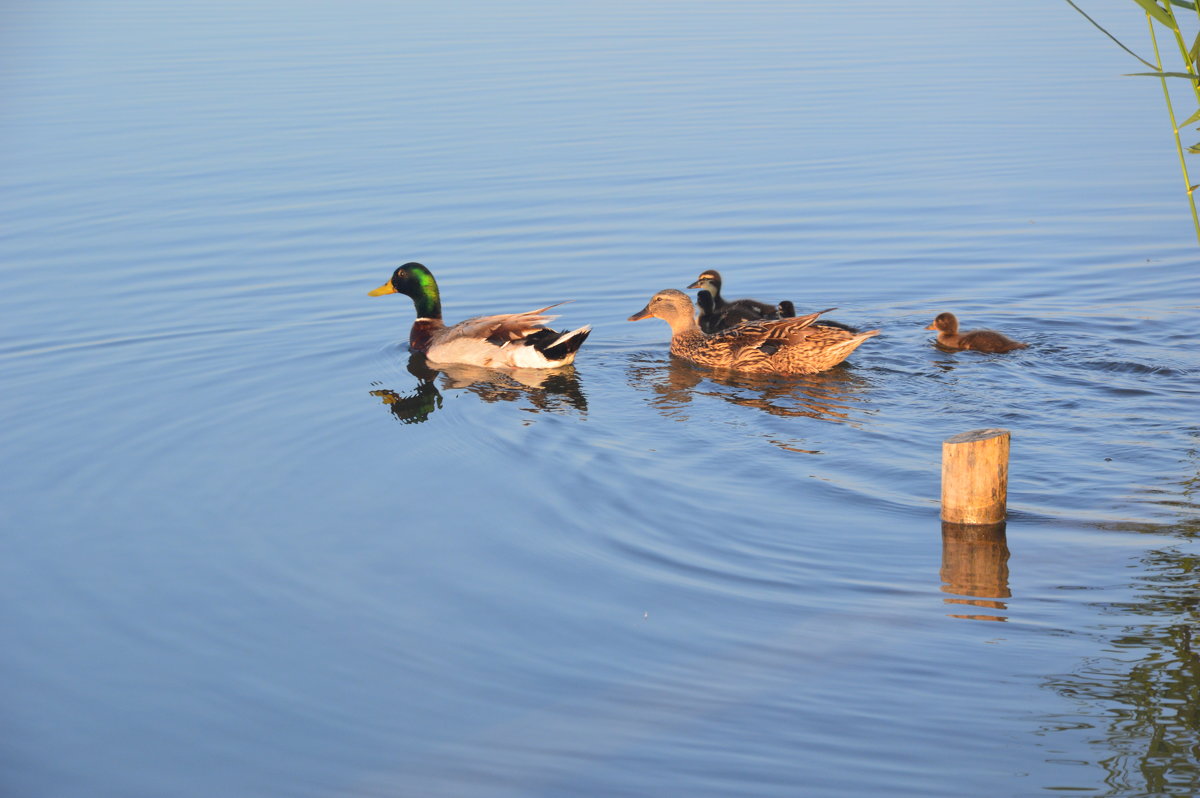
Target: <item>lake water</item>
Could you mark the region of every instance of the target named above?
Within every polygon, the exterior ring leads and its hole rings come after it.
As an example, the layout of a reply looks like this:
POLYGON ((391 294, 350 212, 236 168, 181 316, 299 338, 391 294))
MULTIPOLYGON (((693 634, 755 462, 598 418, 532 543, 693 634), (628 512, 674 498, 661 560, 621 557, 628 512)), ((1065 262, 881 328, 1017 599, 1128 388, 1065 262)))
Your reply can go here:
MULTIPOLYGON (((1195 794, 1200 788, 1198 607, 1200 454, 1197 247, 1159 86, 1065 3, 409 3, 210 2, 10 3, 3 12, 0 231, 1 520, 0 793, 17 798, 176 796, 967 796, 1195 794), (834 319, 883 330, 834 371, 788 381, 722 377, 670 360, 661 321, 625 322, 658 289, 688 285, 704 267, 723 271, 727 294, 837 309, 834 319), (439 279, 448 321, 563 301, 561 325, 595 327, 574 368, 543 375, 424 371, 405 351, 411 302, 365 295, 405 260, 425 262, 439 279), (940 441, 958 432, 997 425, 1013 431, 1007 539, 971 545, 942 535, 938 515, 940 441), (1032 343, 1007 357, 938 351, 922 328, 943 309, 1032 343)), ((1147 55, 1145 19, 1131 2, 1099 0, 1083 7, 1147 55)))

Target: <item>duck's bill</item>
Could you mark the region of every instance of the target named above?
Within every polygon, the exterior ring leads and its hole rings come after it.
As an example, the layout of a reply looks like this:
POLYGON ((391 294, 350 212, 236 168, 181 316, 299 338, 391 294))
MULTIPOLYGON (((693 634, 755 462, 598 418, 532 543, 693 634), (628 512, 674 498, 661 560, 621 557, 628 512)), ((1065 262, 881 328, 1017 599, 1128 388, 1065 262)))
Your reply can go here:
POLYGON ((702 281, 700 280, 696 280, 686 288, 693 289, 700 288, 702 281))
POLYGON ((372 297, 395 293, 396 291, 392 284, 388 282, 369 292, 368 295, 372 297))
POLYGON ((937 329, 936 324, 936 322, 935 322, 922 329, 929 330, 935 330, 937 329))
POLYGON ((628 318, 627 321, 636 321, 651 317, 651 314, 648 305, 628 318))

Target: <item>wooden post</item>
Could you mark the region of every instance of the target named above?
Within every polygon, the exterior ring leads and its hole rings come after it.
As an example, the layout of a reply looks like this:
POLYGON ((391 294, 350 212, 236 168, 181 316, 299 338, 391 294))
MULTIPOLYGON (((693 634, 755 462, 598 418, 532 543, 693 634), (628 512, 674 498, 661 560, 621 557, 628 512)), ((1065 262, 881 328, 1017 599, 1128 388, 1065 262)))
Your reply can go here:
POLYGON ((981 429, 958 434, 943 441, 942 458, 942 491, 941 520, 956 524, 995 524, 1005 521, 1010 433, 1003 429, 981 429))

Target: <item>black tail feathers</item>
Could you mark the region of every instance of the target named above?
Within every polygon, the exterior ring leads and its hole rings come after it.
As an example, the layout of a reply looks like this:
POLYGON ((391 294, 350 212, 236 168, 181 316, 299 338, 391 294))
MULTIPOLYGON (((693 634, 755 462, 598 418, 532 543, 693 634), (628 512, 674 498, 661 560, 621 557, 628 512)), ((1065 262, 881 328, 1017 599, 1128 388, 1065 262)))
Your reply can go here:
POLYGON ((577 351, 590 335, 590 328, 574 334, 562 333, 547 328, 526 336, 525 341, 549 360, 553 361, 562 359, 577 351), (558 340, 565 335, 571 335, 563 340, 558 340))

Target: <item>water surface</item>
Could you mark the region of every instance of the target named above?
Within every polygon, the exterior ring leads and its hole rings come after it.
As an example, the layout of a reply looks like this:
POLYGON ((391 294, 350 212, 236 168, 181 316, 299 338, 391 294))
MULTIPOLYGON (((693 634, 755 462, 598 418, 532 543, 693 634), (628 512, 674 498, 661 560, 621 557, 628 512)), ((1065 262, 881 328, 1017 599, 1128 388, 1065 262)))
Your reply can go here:
MULTIPOLYGON (((1158 86, 1122 75, 1139 67, 1068 8, 1023 0, 991 5, 704 3, 511 4, 43 3, 4 11, 0 312, 3 565, 0 784, 13 796, 599 796, 1193 794, 1200 786, 1195 764, 1197 456, 1196 249, 1158 86), (688 285, 704 267, 723 271, 729 294, 837 309, 835 318, 884 331, 832 372, 787 380, 716 375, 669 359, 661 321, 625 322, 658 289, 688 285), (365 296, 406 260, 424 261, 439 278, 448 320, 566 300, 561 323, 596 328, 574 367, 549 374, 431 370, 404 347, 413 308, 405 298, 365 296), (1003 541, 943 541, 937 506, 941 439, 990 425, 1013 431, 1009 520, 1003 541), (942 309, 1031 343, 1007 357, 939 351, 922 328, 942 309)), ((1088 10, 1131 43, 1146 35, 1137 10, 1107 1, 1088 10)))

